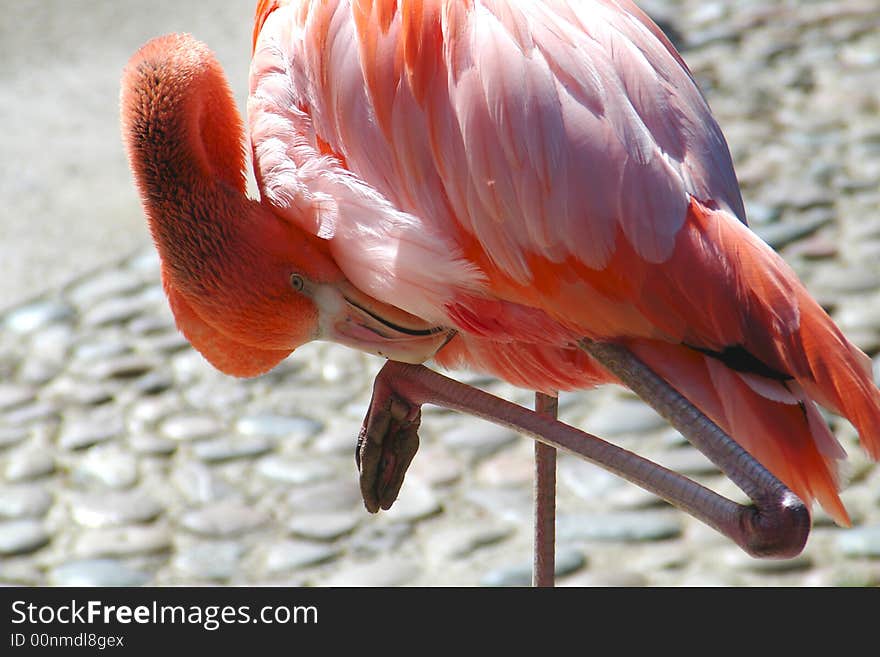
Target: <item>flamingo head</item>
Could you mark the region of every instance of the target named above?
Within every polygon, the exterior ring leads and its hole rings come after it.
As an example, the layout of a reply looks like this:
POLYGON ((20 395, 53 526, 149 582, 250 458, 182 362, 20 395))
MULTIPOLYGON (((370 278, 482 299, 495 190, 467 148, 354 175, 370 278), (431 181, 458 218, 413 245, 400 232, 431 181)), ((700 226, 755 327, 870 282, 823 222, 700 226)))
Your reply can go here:
POLYGON ((314 340, 332 341, 396 360, 415 363, 429 359, 448 339, 447 331, 371 297, 351 284, 333 259, 327 242, 307 233, 246 194, 243 126, 221 67, 208 48, 188 35, 168 35, 149 42, 131 58, 122 80, 121 106, 123 138, 154 242, 160 255, 163 286, 179 329, 202 355, 221 371, 238 376, 254 376, 269 370, 302 344, 314 340))

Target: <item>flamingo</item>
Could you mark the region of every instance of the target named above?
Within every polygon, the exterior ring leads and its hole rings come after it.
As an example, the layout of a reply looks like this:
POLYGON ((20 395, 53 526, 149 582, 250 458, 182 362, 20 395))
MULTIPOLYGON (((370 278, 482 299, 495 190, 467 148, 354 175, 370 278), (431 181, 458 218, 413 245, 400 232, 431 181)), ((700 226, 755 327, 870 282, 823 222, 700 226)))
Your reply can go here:
POLYGON ((849 342, 780 256, 750 231, 727 143, 684 61, 658 27, 630 0, 259 0, 251 64, 247 138, 223 72, 207 46, 184 34, 153 39, 133 56, 123 75, 121 105, 124 142, 162 266, 163 286, 180 331, 220 371, 245 378, 265 373, 308 340, 332 341, 389 359, 375 379, 372 402, 357 443, 361 488, 370 512, 392 505, 417 447, 421 404, 436 403, 516 428, 548 445, 574 452, 654 492, 722 532, 752 555, 790 557, 802 551, 810 529, 810 507, 817 502, 841 526, 851 523, 839 496, 838 464, 846 455, 820 414, 818 404, 849 419, 870 457, 880 458, 880 394, 871 377, 869 358, 849 342), (552 418, 552 395, 608 383, 624 384, 650 404, 714 461, 753 501, 740 505, 672 471, 552 418), (549 396, 542 414, 472 389, 422 365, 429 361, 446 369, 469 368, 549 396), (246 196, 246 149, 250 147, 260 199, 246 196))

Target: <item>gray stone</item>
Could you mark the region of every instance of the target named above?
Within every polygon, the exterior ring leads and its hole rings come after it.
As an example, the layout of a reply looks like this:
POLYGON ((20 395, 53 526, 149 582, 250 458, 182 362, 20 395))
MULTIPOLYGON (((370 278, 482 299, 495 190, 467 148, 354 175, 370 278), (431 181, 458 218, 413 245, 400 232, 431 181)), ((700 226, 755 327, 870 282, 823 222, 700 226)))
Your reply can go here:
POLYGON ((173 536, 169 528, 164 525, 152 524, 143 526, 137 525, 86 530, 76 535, 73 550, 76 555, 83 558, 112 557, 127 557, 160 553, 170 551, 173 545, 173 536))
POLYGON ((225 437, 201 441, 194 445, 193 450, 198 458, 208 463, 215 463, 237 459, 254 458, 272 450, 273 446, 272 442, 260 436, 250 437, 225 437))
POLYGON ((811 290, 822 299, 836 300, 839 295, 851 294, 876 291, 880 286, 880 272, 875 269, 857 265, 847 266, 841 266, 838 262, 832 265, 817 267, 811 282, 811 290))
POLYGON ((203 381, 186 385, 182 391, 185 399, 192 407, 210 414, 215 413, 223 414, 227 408, 241 408, 249 400, 250 392, 248 387, 235 380, 227 378, 220 379, 212 378, 203 381))
POLYGON ((224 430, 223 424, 211 415, 181 414, 168 418, 161 422, 158 430, 165 436, 178 441, 191 441, 212 438, 224 430))
POLYGON ((122 435, 124 428, 122 418, 114 413, 115 409, 110 408, 110 412, 101 412, 91 416, 72 419, 65 422, 60 432, 58 439, 59 446, 68 450, 80 450, 118 438, 122 435))
POLYGON ((30 447, 26 447, 15 452, 9 457, 4 470, 5 479, 10 482, 17 482, 31 480, 52 474, 55 470, 55 461, 52 455, 46 451, 30 447))
POLYGON ((436 561, 440 562, 468 557, 481 548, 496 544, 511 536, 513 532, 513 527, 481 523, 450 527, 450 528, 433 532, 427 547, 429 553, 436 561))
POLYGON ((532 490, 523 488, 497 488, 472 486, 466 489, 464 495, 467 501, 491 513, 499 519, 507 523, 519 526, 531 520, 533 499, 532 490))
POLYGON ((188 503, 199 506, 208 503, 218 501, 235 493, 233 486, 218 476, 212 469, 199 461, 191 460, 182 460, 173 471, 170 478, 171 482, 175 485, 188 503))
POLYGON ((844 530, 839 533, 836 540, 837 549, 846 556, 855 557, 869 557, 873 558, 880 557, 880 525, 875 524, 844 530))
POLYGON ((855 299, 851 302, 847 301, 841 304, 836 311, 834 317, 839 326, 847 333, 860 330, 866 330, 874 332, 880 331, 880 295, 877 298, 869 302, 863 299, 855 299))
POLYGON ((312 458, 305 454, 300 459, 289 456, 272 456, 261 459, 256 467, 256 471, 262 476, 272 480, 294 485, 308 484, 329 479, 336 474, 336 469, 326 461, 312 458))
POLYGON ((117 358, 131 353, 131 345, 116 336, 110 337, 101 335, 96 337, 79 342, 73 349, 73 355, 74 368, 77 372, 88 373, 90 368, 94 366, 96 362, 117 358))
POLYGON ((749 201, 746 205, 747 215, 750 223, 753 227, 757 225, 763 228, 764 224, 772 224, 780 218, 782 211, 781 206, 773 206, 755 201, 749 201))
POLYGON ((343 454, 347 456, 353 456, 360 429, 360 424, 341 422, 327 427, 316 436, 310 446, 316 453, 325 454, 343 454))
POLYGON ((778 250, 813 233, 834 220, 830 210, 824 208, 817 212, 799 220, 788 220, 755 226, 754 231, 768 244, 773 248, 778 250))
POLYGON ((683 530, 681 518, 677 513, 661 511, 624 511, 612 513, 582 513, 560 514, 557 519, 557 538, 560 542, 582 540, 632 542, 657 541, 679 537, 683 530))
POLYGON ((168 373, 163 371, 152 371, 136 379, 132 388, 140 394, 151 395, 163 392, 173 387, 175 384, 173 377, 168 373))
POLYGON ((8 383, 0 383, 0 411, 4 411, 34 401, 36 393, 32 386, 8 383))
POLYGON ((695 475, 716 474, 720 472, 719 470, 707 457, 697 450, 692 448, 680 448, 682 449, 667 450, 659 453, 652 457, 653 461, 673 471, 688 475, 695 475))
POLYGON ((138 523, 151 522, 163 512, 163 506, 144 490, 136 489, 129 491, 120 492, 114 491, 104 491, 100 493, 75 493, 70 496, 70 505, 73 518, 78 523, 86 527, 99 528, 138 523))
POLYGON ((384 515, 379 517, 371 516, 365 520, 360 529, 347 540, 350 553, 359 557, 369 556, 373 558, 396 551, 408 540, 412 537, 414 526, 411 522, 392 522, 387 520, 384 515))
POLYGON ((517 433, 509 429, 482 422, 464 421, 457 427, 442 434, 441 439, 446 446, 454 452, 461 452, 471 458, 479 459, 491 454, 521 438, 517 433))
POLYGON ((63 368, 63 364, 55 361, 45 359, 37 353, 23 363, 19 375, 19 381, 23 383, 37 386, 41 386, 47 383, 57 376, 63 368))
POLYGON ((58 377, 52 384, 51 389, 43 389, 55 403, 63 407, 77 406, 81 407, 98 406, 113 401, 119 389, 111 382, 100 382, 76 380, 71 377, 58 377))
POLYGON ((451 486, 463 477, 463 467, 461 462, 443 446, 434 444, 421 447, 413 461, 407 475, 418 479, 429 485, 437 487, 451 486))
POLYGON ((117 380, 128 380, 140 377, 151 371, 155 367, 156 363, 153 359, 136 354, 124 354, 96 362, 90 370, 90 375, 93 379, 100 380, 108 379, 117 380))
POLYGON ((125 489, 130 488, 136 484, 139 476, 137 459, 131 454, 114 446, 106 449, 98 448, 90 450, 79 462, 73 471, 74 479, 85 483, 94 483, 113 489, 125 489))
POLYGON ((175 556, 173 560, 173 566, 189 578, 200 580, 226 581, 232 579, 238 571, 241 559, 244 552, 244 546, 238 543, 230 541, 213 541, 193 544, 181 549, 175 556))
POLYGON ((191 348, 190 344, 184 336, 175 330, 150 336, 149 340, 145 342, 145 348, 154 352, 158 352, 169 355, 184 351, 191 348))
POLYGON ((72 318, 75 311, 67 304, 58 300, 40 300, 14 309, 3 317, 3 325, 8 329, 17 333, 28 333, 54 322, 64 321, 72 318))
POLYGON ((442 509, 441 505, 433 491, 428 487, 410 478, 405 481, 401 489, 398 497, 391 509, 384 512, 384 516, 389 520, 397 522, 416 522, 440 513, 442 509))
POLYGON ((179 337, 186 344, 185 338, 174 328, 174 323, 172 319, 165 315, 148 314, 131 320, 128 325, 128 330, 132 333, 139 336, 153 336, 158 334, 179 337))
POLYGON ((41 522, 29 519, 0 522, 0 556, 6 557, 14 555, 30 553, 48 544, 50 540, 50 536, 41 522))
POLYGON ((667 426, 665 420, 641 400, 627 397, 609 400, 599 406, 588 418, 583 429, 602 438, 611 438, 620 436, 638 434, 663 428, 667 426))
POLYGON ((561 454, 558 459, 558 483, 568 488, 583 499, 592 502, 599 502, 625 485, 624 480, 596 465, 567 454, 561 454))
MULTIPOLYGON (((526 587, 532 584, 532 565, 529 561, 492 570, 483 577, 480 583, 482 586, 501 587, 526 587)), ((554 573, 556 577, 561 577, 572 573, 584 567, 586 563, 586 559, 581 551, 572 549, 558 550, 556 555, 554 573)))
POLYGON ((273 574, 300 569, 332 561, 341 555, 341 548, 325 544, 299 540, 285 540, 270 545, 263 555, 263 561, 267 572, 273 574))
POLYGON ((370 561, 349 563, 342 567, 319 584, 323 586, 385 587, 402 586, 413 582, 419 575, 421 570, 417 563, 409 559, 394 555, 384 555, 370 561))
POLYGON ((41 586, 45 584, 45 579, 43 571, 31 562, 34 561, 25 557, 0 560, 0 585, 5 586, 41 586))
POLYGON ((177 441, 148 433, 139 433, 129 437, 127 443, 132 450, 138 454, 152 456, 166 456, 171 454, 177 449, 179 444, 177 441))
POLYGON ((129 407, 126 419, 128 427, 133 431, 142 431, 148 429, 152 430, 154 426, 166 418, 175 418, 179 415, 182 404, 179 396, 176 391, 172 390, 160 394, 147 397, 142 397, 133 401, 129 407))
POLYGON ((322 430, 322 424, 310 418, 285 416, 263 413, 264 414, 248 415, 240 418, 236 424, 236 430, 245 435, 259 435, 269 437, 283 438, 289 440, 307 440, 322 430))
POLYGON ((321 481, 312 483, 295 488, 287 495, 287 504, 295 511, 316 512, 361 510, 363 505, 359 487, 352 465, 352 473, 350 477, 344 477, 338 480, 321 481))
POLYGON ((161 262, 157 250, 149 246, 131 257, 125 264, 126 268, 130 270, 139 276, 150 280, 158 278, 161 262))
POLYGON ((135 291, 143 286, 143 278, 135 272, 123 269, 112 268, 93 275, 75 284, 68 289, 67 294, 69 299, 79 306, 90 305, 109 297, 127 294, 135 291))
POLYGON ((61 414, 61 410, 55 402, 48 400, 35 400, 35 401, 18 406, 3 413, 3 419, 7 424, 15 426, 20 426, 49 421, 54 421, 60 418, 61 414))
POLYGON ((291 534, 304 538, 317 541, 333 541, 343 536, 351 533, 358 527, 364 516, 363 512, 332 511, 316 513, 303 512, 293 514, 287 522, 287 527, 291 534))
POLYGON ((181 526, 190 531, 203 536, 222 538, 238 536, 256 529, 268 522, 269 518, 264 512, 254 507, 228 500, 222 500, 207 505, 201 508, 186 512, 180 519, 181 526))
POLYGON ((16 485, 14 486, 0 486, 0 518, 12 519, 29 518, 36 518, 44 516, 52 505, 53 496, 45 487, 38 485, 16 485))
POLYGON ((122 587, 141 586, 147 584, 152 577, 148 574, 130 567, 116 560, 108 559, 87 559, 68 562, 52 568, 49 574, 50 582, 56 586, 83 587, 122 587))
POLYGON ((35 331, 30 337, 30 349, 32 353, 38 354, 41 359, 54 364, 65 364, 70 347, 74 340, 76 332, 70 324, 54 324, 35 331))
POLYGON ((534 478, 534 459, 533 452, 520 449, 507 449, 489 457, 478 465, 475 472, 476 479, 479 483, 490 486, 514 487, 531 485, 534 478))
POLYGON ((5 449, 21 442, 27 438, 28 432, 26 428, 18 427, 0 426, 0 449, 5 449))

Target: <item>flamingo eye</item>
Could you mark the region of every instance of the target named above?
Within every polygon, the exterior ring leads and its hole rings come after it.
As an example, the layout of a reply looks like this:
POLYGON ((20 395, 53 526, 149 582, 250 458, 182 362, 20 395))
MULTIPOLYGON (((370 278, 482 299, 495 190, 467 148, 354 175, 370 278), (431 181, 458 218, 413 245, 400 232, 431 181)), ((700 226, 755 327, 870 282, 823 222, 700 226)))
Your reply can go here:
POLYGON ((294 273, 290 275, 290 283, 295 291, 300 292, 304 289, 305 282, 303 277, 300 274, 294 273))

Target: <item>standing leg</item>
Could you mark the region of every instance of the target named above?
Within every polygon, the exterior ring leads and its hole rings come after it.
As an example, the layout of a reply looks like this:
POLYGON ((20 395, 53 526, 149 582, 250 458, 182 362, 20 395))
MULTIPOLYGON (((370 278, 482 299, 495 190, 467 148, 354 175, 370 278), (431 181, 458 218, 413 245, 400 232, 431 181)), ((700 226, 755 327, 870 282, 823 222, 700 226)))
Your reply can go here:
MULTIPOLYGON (((535 477, 534 484, 535 508, 533 587, 553 587, 555 571, 555 532, 556 510, 556 448, 536 440, 534 445, 535 461, 535 477)), ((556 419, 558 410, 558 397, 535 392, 535 409, 538 414, 556 419)))

